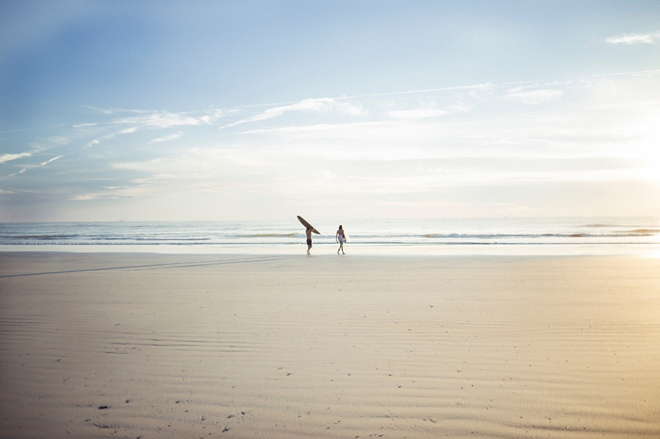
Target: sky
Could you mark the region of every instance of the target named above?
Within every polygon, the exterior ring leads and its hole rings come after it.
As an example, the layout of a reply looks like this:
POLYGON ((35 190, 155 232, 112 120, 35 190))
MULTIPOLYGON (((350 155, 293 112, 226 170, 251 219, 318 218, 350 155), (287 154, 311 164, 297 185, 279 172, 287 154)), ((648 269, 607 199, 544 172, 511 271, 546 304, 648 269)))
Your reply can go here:
POLYGON ((87 221, 281 220, 300 215, 313 218, 395 218, 660 216, 660 2, 652 0, 398 1, 66 1, 0 0, 0 222, 87 221))

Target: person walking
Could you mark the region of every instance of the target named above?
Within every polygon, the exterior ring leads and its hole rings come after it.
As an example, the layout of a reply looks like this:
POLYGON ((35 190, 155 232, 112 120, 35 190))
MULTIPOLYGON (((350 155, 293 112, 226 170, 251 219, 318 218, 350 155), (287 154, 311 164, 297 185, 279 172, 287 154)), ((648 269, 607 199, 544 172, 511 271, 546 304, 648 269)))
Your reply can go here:
POLYGON ((307 227, 306 230, 306 234, 307 240, 306 240, 308 248, 307 251, 308 256, 312 247, 312 233, 314 229, 311 227, 307 227))
POLYGON ((337 255, 341 251, 342 254, 345 254, 343 248, 346 237, 344 230, 342 225, 339 225, 339 228, 336 233, 336 242, 339 243, 339 248, 337 251, 337 255))

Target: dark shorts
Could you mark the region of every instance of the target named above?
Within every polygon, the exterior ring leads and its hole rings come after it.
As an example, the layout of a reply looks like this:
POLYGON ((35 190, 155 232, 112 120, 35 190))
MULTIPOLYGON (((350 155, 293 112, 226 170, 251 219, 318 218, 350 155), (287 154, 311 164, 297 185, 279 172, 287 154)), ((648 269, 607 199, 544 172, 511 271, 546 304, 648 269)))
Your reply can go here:
POLYGON ((308 246, 311 247, 312 245, 312 239, 307 239, 307 241, 306 241, 308 246))

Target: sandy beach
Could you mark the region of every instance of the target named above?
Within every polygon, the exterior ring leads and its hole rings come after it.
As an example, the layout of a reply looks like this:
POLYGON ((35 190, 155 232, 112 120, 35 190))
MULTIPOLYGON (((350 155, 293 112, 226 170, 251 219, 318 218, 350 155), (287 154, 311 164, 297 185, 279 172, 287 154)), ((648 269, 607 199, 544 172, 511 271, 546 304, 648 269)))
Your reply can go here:
POLYGON ((506 256, 340 256, 90 254, 22 252, 0 254, 0 438, 70 437, 169 438, 227 437, 324 438, 615 438, 660 438, 660 259, 625 256, 552 257, 506 256))

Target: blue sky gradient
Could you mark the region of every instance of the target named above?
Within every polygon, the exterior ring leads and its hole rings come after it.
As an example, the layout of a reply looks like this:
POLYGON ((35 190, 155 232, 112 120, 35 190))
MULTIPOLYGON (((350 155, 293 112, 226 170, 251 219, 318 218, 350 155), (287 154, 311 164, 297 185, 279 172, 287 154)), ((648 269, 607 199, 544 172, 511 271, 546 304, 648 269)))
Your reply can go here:
POLYGON ((29 1, 0 3, 0 221, 38 221, 283 219, 299 213, 344 218, 660 215, 660 3, 653 1, 467 1, 357 2, 249 1, 193 2, 29 1))

